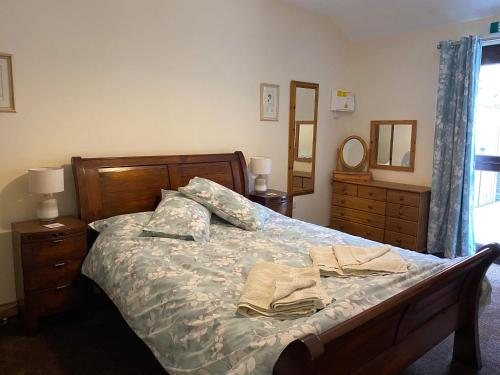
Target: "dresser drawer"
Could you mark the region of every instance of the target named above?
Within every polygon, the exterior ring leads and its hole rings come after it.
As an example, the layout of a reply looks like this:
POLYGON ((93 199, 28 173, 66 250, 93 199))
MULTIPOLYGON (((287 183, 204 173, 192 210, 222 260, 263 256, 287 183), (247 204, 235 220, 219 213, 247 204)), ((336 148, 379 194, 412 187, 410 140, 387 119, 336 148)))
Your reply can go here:
POLYGON ((385 242, 392 245, 403 248, 407 249, 416 250, 417 248, 416 237, 394 232, 387 230, 385 232, 385 242))
POLYGON ((381 215, 374 214, 367 212, 359 210, 350 209, 345 207, 337 206, 332 206, 331 216, 336 218, 345 219, 349 221, 353 221, 359 223, 383 229, 385 226, 385 217, 381 215))
POLYGON ((385 228, 390 231, 407 234, 413 236, 417 236, 417 222, 410 221, 389 217, 386 218, 385 228))
POLYGON ((339 206, 361 210, 377 214, 384 215, 386 207, 386 203, 378 201, 344 195, 333 194, 333 204, 339 206))
POLYGON ((420 195, 416 193, 408 192, 393 190, 389 190, 387 193, 387 200, 388 202, 397 203, 410 206, 418 207, 420 202, 420 195))
POLYGON ((24 267, 31 267, 48 265, 52 265, 68 259, 80 259, 84 257, 86 253, 86 235, 80 235, 51 240, 46 242, 36 242, 23 244, 22 249, 22 259, 24 267))
POLYGON ((358 188, 358 196, 362 198, 373 199, 373 200, 382 201, 386 201, 387 196, 387 192, 386 189, 374 187, 360 185, 358 188))
POLYGON ((333 182, 333 192, 337 194, 353 196, 357 196, 358 192, 358 186, 353 184, 337 182, 333 182))
POLYGON ((78 300, 77 288, 77 284, 65 284, 57 287, 40 291, 35 291, 25 294, 25 304, 28 305, 31 311, 41 315, 47 315, 60 312, 75 306, 78 300))
POLYGON ((379 242, 383 242, 384 238, 384 231, 385 230, 369 226, 351 222, 344 220, 335 218, 331 218, 331 227, 338 230, 358 236, 379 242))
POLYGON ((418 219, 418 208, 414 207, 401 205, 392 203, 387 203, 386 215, 390 217, 398 218, 402 219, 416 222, 418 219))
POLYGON ((61 285, 72 284, 80 274, 80 271, 83 260, 67 260, 51 265, 33 268, 26 268, 24 272, 24 287, 25 291, 49 289, 50 288, 54 288, 61 285))

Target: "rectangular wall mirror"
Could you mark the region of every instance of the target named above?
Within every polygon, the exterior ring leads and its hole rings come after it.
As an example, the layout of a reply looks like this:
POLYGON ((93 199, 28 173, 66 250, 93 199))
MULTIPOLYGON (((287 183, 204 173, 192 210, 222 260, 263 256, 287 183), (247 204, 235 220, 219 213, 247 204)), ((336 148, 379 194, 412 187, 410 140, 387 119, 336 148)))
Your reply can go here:
POLYGON ((370 152, 370 168, 377 169, 383 169, 414 172, 414 169, 417 120, 382 120, 380 121, 371 121, 370 152))
POLYGON ((314 192, 315 158, 318 102, 319 85, 314 83, 292 81, 290 89, 290 111, 289 134, 289 151, 288 174, 288 191, 294 195, 310 194, 314 192))

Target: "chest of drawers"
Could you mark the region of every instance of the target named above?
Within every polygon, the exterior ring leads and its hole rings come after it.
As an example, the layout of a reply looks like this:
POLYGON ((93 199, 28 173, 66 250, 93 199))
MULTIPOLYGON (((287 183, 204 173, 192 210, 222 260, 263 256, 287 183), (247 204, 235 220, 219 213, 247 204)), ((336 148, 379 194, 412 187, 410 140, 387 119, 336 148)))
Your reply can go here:
POLYGON ((349 182, 332 180, 332 186, 331 227, 354 235, 404 248, 421 252, 426 251, 428 218, 430 195, 430 188, 422 186, 410 185, 378 181, 356 182, 349 182))

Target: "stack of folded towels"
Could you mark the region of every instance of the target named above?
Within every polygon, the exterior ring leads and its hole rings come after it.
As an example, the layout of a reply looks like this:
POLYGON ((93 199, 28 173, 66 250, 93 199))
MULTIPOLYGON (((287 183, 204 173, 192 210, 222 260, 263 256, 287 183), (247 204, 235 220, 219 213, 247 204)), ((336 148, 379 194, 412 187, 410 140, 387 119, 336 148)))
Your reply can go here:
POLYGON ((319 269, 315 267, 299 268, 265 262, 256 264, 250 271, 241 295, 237 310, 240 314, 250 317, 262 315, 279 319, 293 319, 310 315, 330 304, 332 299, 326 294, 321 285, 319 269))
POLYGON ((408 271, 408 264, 398 253, 393 250, 391 246, 361 247, 342 245, 333 245, 335 246, 317 247, 311 248, 309 252, 314 266, 319 268, 322 276, 336 276, 340 277, 355 276, 366 276, 397 273, 403 273, 408 271))

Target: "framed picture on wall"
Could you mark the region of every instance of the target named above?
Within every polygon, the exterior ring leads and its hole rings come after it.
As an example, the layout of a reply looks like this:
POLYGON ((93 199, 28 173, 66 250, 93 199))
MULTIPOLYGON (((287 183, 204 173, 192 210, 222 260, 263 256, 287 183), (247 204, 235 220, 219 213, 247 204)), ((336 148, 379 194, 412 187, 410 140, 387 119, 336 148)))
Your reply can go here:
POLYGON ((4 53, 0 53, 0 112, 15 112, 14 97, 13 81, 12 66, 12 55, 4 53))
POLYGON ((264 83, 260 83, 260 121, 278 121, 279 117, 279 85, 264 83))

